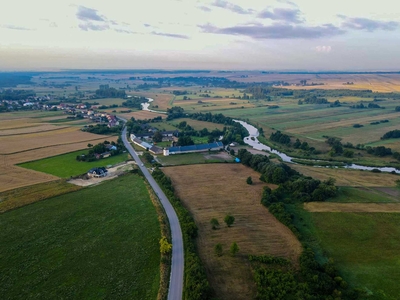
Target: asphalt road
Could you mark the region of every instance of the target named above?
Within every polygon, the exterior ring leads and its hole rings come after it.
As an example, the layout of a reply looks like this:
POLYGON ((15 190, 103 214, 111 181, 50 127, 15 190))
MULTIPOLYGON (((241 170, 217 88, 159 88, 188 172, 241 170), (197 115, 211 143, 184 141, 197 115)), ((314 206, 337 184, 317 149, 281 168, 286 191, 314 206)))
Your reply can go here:
POLYGON ((182 300, 183 283, 184 261, 184 251, 183 246, 182 233, 178 218, 174 209, 168 199, 145 166, 142 166, 142 162, 127 139, 126 133, 127 131, 125 126, 122 132, 122 139, 127 150, 134 159, 158 197, 166 213, 169 220, 172 238, 172 261, 168 296, 168 300, 182 300))

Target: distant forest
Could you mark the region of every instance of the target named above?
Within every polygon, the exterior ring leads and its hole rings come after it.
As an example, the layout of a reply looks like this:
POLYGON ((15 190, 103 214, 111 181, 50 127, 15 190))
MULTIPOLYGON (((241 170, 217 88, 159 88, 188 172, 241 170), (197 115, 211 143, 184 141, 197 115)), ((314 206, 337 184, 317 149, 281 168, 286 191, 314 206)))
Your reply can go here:
POLYGON ((31 80, 33 75, 35 75, 36 74, 28 73, 0 73, 0 88, 7 87, 15 87, 19 84, 34 84, 31 80))

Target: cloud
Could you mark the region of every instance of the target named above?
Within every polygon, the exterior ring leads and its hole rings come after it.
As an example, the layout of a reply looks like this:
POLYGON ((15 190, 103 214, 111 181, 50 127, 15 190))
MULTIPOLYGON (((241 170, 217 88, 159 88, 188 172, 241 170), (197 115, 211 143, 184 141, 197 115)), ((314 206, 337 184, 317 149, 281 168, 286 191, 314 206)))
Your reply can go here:
POLYGON ((94 24, 91 22, 85 22, 78 25, 80 29, 81 29, 85 31, 90 31, 88 30, 97 31, 102 31, 106 30, 110 28, 108 24, 94 24))
POLYGON ((23 27, 12 25, 7 24, 5 25, 0 26, 0 27, 13 30, 19 30, 28 31, 33 30, 25 27, 23 27))
POLYGON ((332 48, 331 46, 317 46, 314 48, 316 52, 323 53, 327 53, 331 52, 332 48))
POLYGON ((267 9, 260 12, 257 16, 257 17, 267 19, 283 21, 293 23, 303 23, 303 20, 300 19, 301 12, 299 9, 283 8, 276 8, 272 10, 274 11, 267 10, 267 9))
POLYGON ((98 14, 97 10, 90 8, 89 8, 82 6, 78 6, 78 10, 76 14, 76 15, 79 20, 86 21, 91 21, 106 22, 106 19, 98 14))
POLYGON ((390 21, 378 21, 366 18, 353 18, 342 15, 338 15, 338 17, 344 20, 341 27, 345 28, 359 30, 365 30, 371 32, 378 30, 394 31, 395 30, 399 27, 399 23, 398 22, 390 21))
POLYGON ((321 26, 306 26, 283 24, 262 25, 242 26, 241 25, 237 26, 223 28, 219 28, 209 24, 199 26, 204 32, 209 33, 251 37, 255 39, 314 39, 339 35, 345 33, 345 31, 331 24, 325 24, 321 26))
POLYGON ((221 8, 223 8, 239 14, 253 14, 254 11, 251 9, 247 9, 247 10, 235 4, 229 3, 228 1, 222 0, 215 0, 211 5, 221 8))
POLYGON ((277 2, 278 2, 291 5, 292 6, 297 7, 299 6, 295 3, 291 1, 287 0, 277 0, 277 2))
POLYGON ((204 11, 206 12, 210 12, 213 11, 209 8, 205 6, 198 6, 199 9, 204 11))
POLYGON ((127 29, 113 29, 117 32, 120 33, 134 34, 138 33, 127 29))
POLYGON ((175 38, 185 39, 189 39, 189 37, 185 35, 177 34, 166 33, 154 32, 155 31, 151 32, 151 34, 159 36, 161 36, 175 38))

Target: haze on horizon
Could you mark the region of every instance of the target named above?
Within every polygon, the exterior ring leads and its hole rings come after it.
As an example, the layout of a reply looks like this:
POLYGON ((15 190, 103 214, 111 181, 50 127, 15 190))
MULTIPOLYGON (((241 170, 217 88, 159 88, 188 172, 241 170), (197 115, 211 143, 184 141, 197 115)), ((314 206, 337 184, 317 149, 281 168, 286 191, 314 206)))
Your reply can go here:
POLYGON ((272 1, 246 0, 156 0, 137 1, 117 0, 112 1, 74 0, 13 0, 3 4, 0 13, 0 71, 15 70, 72 69, 199 69, 249 70, 254 69, 276 70, 280 69, 325 70, 400 70, 400 3, 393 0, 369 1, 328 0, 324 1, 302 0, 276 0, 272 1))

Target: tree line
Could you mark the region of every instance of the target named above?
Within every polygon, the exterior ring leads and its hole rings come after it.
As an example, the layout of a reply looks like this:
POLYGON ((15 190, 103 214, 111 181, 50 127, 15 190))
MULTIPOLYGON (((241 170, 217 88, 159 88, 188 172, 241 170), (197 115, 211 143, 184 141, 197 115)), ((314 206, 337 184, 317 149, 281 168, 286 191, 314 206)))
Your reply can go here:
POLYGON ((203 265, 197 253, 195 241, 198 229, 193 218, 187 209, 182 204, 181 200, 175 196, 171 180, 160 170, 157 168, 153 171, 152 175, 161 187, 173 206, 178 216, 182 231, 184 246, 184 257, 185 261, 183 298, 189 300, 211 299, 212 293, 203 265))

